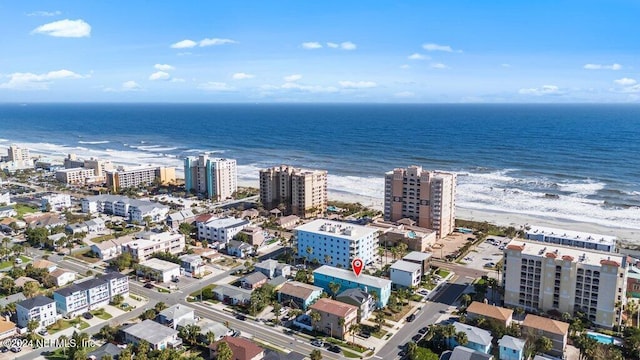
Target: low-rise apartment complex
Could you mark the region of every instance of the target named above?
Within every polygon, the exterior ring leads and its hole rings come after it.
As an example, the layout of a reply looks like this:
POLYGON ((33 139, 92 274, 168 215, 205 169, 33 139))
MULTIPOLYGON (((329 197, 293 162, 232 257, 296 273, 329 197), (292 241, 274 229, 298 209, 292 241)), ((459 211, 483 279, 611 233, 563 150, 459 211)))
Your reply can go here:
POLYGON ((71 199, 70 195, 66 194, 49 194, 42 197, 41 202, 41 207, 44 212, 49 208, 54 211, 62 211, 67 208, 71 207, 71 199))
POLYGON ((123 170, 111 170, 105 171, 106 177, 106 186, 112 191, 117 193, 124 189, 138 187, 142 185, 151 185, 157 182, 164 184, 175 182, 175 169, 171 167, 144 167, 142 168, 123 170))
POLYGON ((147 217, 151 219, 151 222, 161 222, 165 219, 169 211, 169 207, 161 204, 149 201, 143 200, 132 199, 125 196, 105 194, 87 197, 81 200, 82 210, 85 213, 103 213, 112 215, 121 216, 127 219, 131 222, 144 223, 147 217))
POLYGON ((179 233, 165 232, 158 233, 156 232, 149 231, 136 234, 134 239, 132 241, 122 244, 122 251, 130 253, 135 260, 139 262, 143 262, 150 259, 153 253, 160 252, 164 252, 176 255, 182 252, 185 246, 185 236, 179 233))
POLYGON ((20 328, 26 328, 29 321, 33 320, 38 323, 38 328, 49 326, 55 323, 57 315, 55 301, 45 296, 37 296, 32 298, 24 300, 16 304, 16 311, 17 323, 20 328))
POLYGON ((317 260, 321 264, 325 264, 350 269, 352 260, 356 258, 361 258, 366 265, 374 261, 375 252, 378 245, 378 231, 374 228, 342 222, 319 219, 294 228, 297 240, 297 257, 304 257, 309 261, 317 260))
POLYGON ((71 318, 90 310, 94 310, 102 307, 108 304, 116 295, 127 296, 129 292, 129 285, 127 276, 116 272, 112 272, 99 277, 87 280, 56 290, 53 295, 57 310, 61 314, 66 317, 71 318))
POLYGON ((525 233, 525 239, 547 243, 600 251, 616 253, 616 243, 617 239, 615 236, 595 234, 591 233, 566 230, 539 226, 530 226, 525 233))
POLYGON ((347 289, 358 288, 370 293, 373 292, 377 294, 377 307, 382 308, 387 305, 391 292, 391 281, 389 280, 362 274, 357 278, 352 271, 324 265, 313 271, 314 279, 314 285, 322 288, 328 293, 333 293, 328 284, 335 283, 340 285, 338 293, 347 289))
POLYGON ((219 218, 211 216, 204 216, 196 218, 196 224, 198 231, 198 239, 202 240, 206 240, 210 242, 218 242, 222 244, 225 244, 250 224, 249 220, 233 218, 234 217, 219 218))
POLYGON ((616 254, 530 241, 512 240, 506 247, 504 252, 503 283, 505 288, 504 305, 523 308, 527 310, 542 311, 556 310, 561 313, 567 312, 572 314, 578 311, 585 313, 591 321, 600 326, 609 327, 619 323, 620 319, 616 306, 617 301, 626 305, 626 297, 628 265, 626 257, 616 254))

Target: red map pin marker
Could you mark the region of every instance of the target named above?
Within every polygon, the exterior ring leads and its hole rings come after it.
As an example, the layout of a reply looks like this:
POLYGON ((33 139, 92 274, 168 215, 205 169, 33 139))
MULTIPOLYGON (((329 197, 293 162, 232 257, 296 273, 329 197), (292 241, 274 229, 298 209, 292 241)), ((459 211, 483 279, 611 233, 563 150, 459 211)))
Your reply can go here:
POLYGON ((363 269, 364 265, 363 261, 359 258, 355 258, 352 262, 352 269, 357 278, 358 277, 359 277, 363 269))

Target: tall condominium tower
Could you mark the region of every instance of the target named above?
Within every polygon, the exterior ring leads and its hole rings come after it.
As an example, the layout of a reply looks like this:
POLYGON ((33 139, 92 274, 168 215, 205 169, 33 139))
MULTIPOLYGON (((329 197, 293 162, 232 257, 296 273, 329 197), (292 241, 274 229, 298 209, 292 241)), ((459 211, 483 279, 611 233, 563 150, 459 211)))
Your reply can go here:
POLYGON ((237 190, 237 167, 235 159, 210 158, 205 153, 196 158, 186 157, 184 162, 185 188, 187 192, 192 190, 200 194, 204 194, 209 198, 216 201, 220 201, 232 197, 237 190))
POLYGON ((456 175, 452 173, 424 170, 419 166, 414 165, 407 168, 397 168, 385 174, 385 191, 384 218, 388 221, 397 221, 404 218, 408 218, 416 221, 418 226, 435 230, 439 238, 446 236, 453 231, 455 224, 455 201, 456 175))
POLYGON ((8 154, 7 159, 9 161, 28 161, 30 160, 30 156, 29 149, 23 148, 21 148, 15 145, 10 145, 7 151, 8 154))
POLYGON ((326 211, 327 207, 327 171, 321 170, 314 170, 295 168, 284 165, 262 170, 260 172, 260 198, 265 209, 270 210, 278 207, 282 204, 285 208, 285 212, 305 217, 326 211))

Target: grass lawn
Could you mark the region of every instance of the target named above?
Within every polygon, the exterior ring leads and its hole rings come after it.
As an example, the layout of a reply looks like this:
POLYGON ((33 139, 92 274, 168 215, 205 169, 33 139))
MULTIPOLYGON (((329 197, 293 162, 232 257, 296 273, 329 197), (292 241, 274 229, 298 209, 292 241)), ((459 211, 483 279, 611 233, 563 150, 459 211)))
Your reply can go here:
POLYGON ((190 296, 195 298, 199 298, 201 294, 201 290, 203 291, 206 289, 212 289, 212 290, 218 285, 214 284, 210 284, 204 287, 200 290, 195 291, 190 294, 190 296))
POLYGON ((73 326, 77 326, 76 329, 82 330, 88 328, 89 324, 79 318, 77 318, 70 320, 65 320, 61 319, 59 320, 48 328, 48 332, 52 334, 61 330, 69 328, 73 326))
POLYGON ((86 255, 92 250, 90 249, 92 248, 88 247, 79 252, 77 252, 72 255, 73 257, 83 261, 91 263, 95 263, 100 261, 100 259, 88 256, 86 255))
POLYGON ((379 329, 381 330, 376 332, 372 331, 371 334, 371 335, 379 339, 382 339, 387 333, 387 331, 383 329, 379 329))
POLYGON ((408 314, 412 307, 410 305, 406 304, 397 312, 389 311, 391 310, 385 309, 383 310, 386 318, 387 318, 393 321, 399 321, 403 318, 408 314))
POLYGON ((13 206, 17 213, 17 217, 21 219, 25 214, 30 213, 34 213, 40 210, 23 204, 17 204, 13 206))
MULTIPOLYGON (((363 352, 367 350, 366 348, 358 348, 358 346, 355 346, 344 341, 329 337, 325 337, 325 341, 331 343, 359 352, 363 352)), ((358 357, 360 356, 359 354, 358 357)))
POLYGON ((107 320, 112 318, 112 315, 107 312, 103 309, 99 309, 91 312, 91 314, 103 320, 107 320))
MULTIPOLYGON (((67 360, 69 357, 69 350, 66 348, 59 348, 55 350, 50 352, 44 357, 48 360, 67 360)), ((95 350, 96 346, 90 346, 92 347, 87 347, 89 353, 90 352, 94 350, 95 350)))
POLYGON ((234 259, 222 258, 214 263, 222 266, 233 267, 240 265, 240 263, 234 259))
POLYGON ((158 292, 163 293, 170 293, 170 291, 166 289, 158 287, 157 288, 158 292))
POLYGON ((443 278, 446 278, 450 273, 450 271, 443 269, 439 269, 437 272, 437 274, 443 278))
POLYGON ((343 355, 348 358, 361 358, 361 355, 351 352, 352 351, 343 350, 343 355))
MULTIPOLYGON (((11 267, 15 264, 15 260, 13 261, 8 260, 6 261, 0 262, 0 269, 11 267)), ((27 264, 25 263, 32 261, 30 260, 32 259, 22 255, 19 257, 22 261, 22 264, 27 264)))
POLYGON ((94 243, 100 243, 105 241, 108 240, 114 239, 116 237, 112 234, 106 234, 108 235, 104 235, 91 239, 94 243))

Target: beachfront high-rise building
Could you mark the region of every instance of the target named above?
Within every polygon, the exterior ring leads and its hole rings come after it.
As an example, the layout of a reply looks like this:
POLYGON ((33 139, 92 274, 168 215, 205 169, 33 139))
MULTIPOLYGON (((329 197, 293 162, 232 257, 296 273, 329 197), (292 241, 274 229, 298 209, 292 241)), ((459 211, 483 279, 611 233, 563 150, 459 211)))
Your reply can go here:
POLYGON ((175 169, 171 167, 142 167, 142 168, 123 170, 105 171, 107 187, 115 193, 127 188, 137 187, 143 185, 150 186, 157 182, 164 184, 175 182, 175 169))
POLYGON ((205 194, 207 198, 219 201, 231 198, 237 190, 237 165, 235 159, 209 158, 207 154, 201 154, 198 158, 188 157, 184 159, 185 191, 194 191, 199 194, 205 194))
POLYGON ((525 238, 529 240, 538 241, 548 243, 575 247, 580 248, 609 252, 616 252, 616 237, 609 235, 603 235, 545 227, 535 226, 529 226, 525 232, 525 238))
POLYGON ((260 198, 265 209, 270 210, 280 207, 284 207, 286 213, 294 214, 301 217, 305 217, 325 212, 327 208, 327 171, 323 170, 315 170, 296 168, 285 165, 281 166, 260 170, 260 198))
POLYGON ((419 166, 414 165, 407 168, 397 168, 385 174, 384 220, 389 221, 396 221, 406 218, 416 221, 418 226, 435 230, 439 239, 453 232, 455 224, 455 207, 456 175, 452 173, 424 170, 419 166))
POLYGON ((615 324, 620 324, 619 312, 616 308, 616 303, 626 304, 627 277, 629 268, 626 256, 610 253, 531 241, 511 240, 504 250, 503 280, 505 305, 536 311, 547 311, 554 310, 560 313, 570 313, 581 312, 587 315, 589 319, 597 325, 610 328, 615 324))
POLYGON ((23 148, 21 148, 16 145, 10 145, 7 151, 7 161, 11 162, 12 161, 24 161, 28 162, 30 160, 30 156, 29 149, 23 148))
POLYGON ((78 159, 75 154, 69 154, 64 160, 64 164, 65 170, 60 171, 60 176, 57 175, 58 180, 67 183, 81 183, 104 182, 106 179, 106 171, 110 171, 114 169, 112 162, 108 160, 101 160, 93 158, 86 160, 78 159), (80 171, 84 169, 93 171, 92 172, 80 171))

